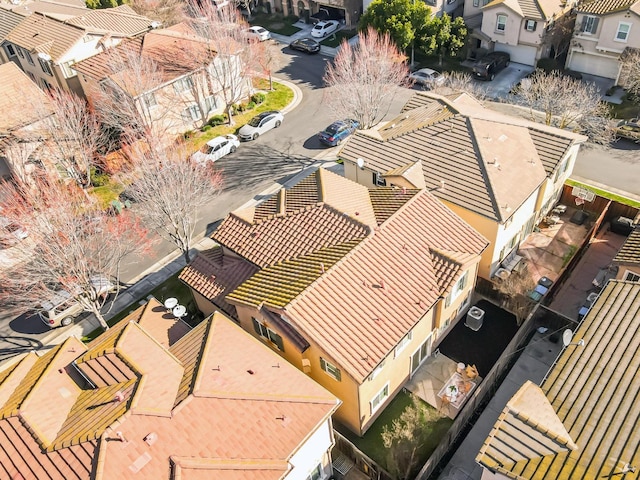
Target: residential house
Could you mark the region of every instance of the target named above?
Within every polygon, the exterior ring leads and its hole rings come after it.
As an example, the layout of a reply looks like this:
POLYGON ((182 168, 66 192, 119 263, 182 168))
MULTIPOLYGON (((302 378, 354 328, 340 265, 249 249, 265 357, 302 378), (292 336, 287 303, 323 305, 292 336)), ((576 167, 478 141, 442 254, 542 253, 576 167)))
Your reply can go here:
POLYGON ((570 12, 576 0, 465 0, 464 9, 464 21, 472 31, 470 38, 470 55, 480 56, 479 52, 498 51, 510 53, 511 61, 532 66, 541 58, 554 57, 566 46, 571 36, 574 17, 570 12))
POLYGON ((16 51, 12 45, 5 43, 5 38, 24 18, 24 16, 9 10, 0 7, 0 64, 3 64, 9 61, 16 61, 15 58, 17 55, 16 51))
POLYGON ((580 144, 586 141, 587 137, 488 110, 467 94, 444 96, 421 92, 414 95, 395 119, 372 129, 356 132, 338 154, 344 161, 346 177, 366 186, 391 185, 412 188, 423 186, 490 241, 490 246, 484 251, 479 270, 479 276, 490 278, 502 264, 510 269, 519 244, 550 209, 560 196, 564 182, 571 173, 580 144))
POLYGON ((638 333, 640 326, 640 283, 610 280, 573 335, 573 340, 561 353, 540 385, 527 381, 509 401, 491 430, 475 460, 484 468, 482 480, 517 479, 561 479, 634 478, 640 462, 640 430, 634 427, 640 408, 640 378, 637 374, 640 364, 638 333))
POLYGON ((224 220, 212 237, 220 246, 201 253, 179 276, 191 288, 200 309, 206 314, 216 309, 224 310, 241 325, 342 400, 335 418, 357 434, 363 434, 466 310, 475 284, 478 261, 487 241, 425 190, 390 187, 368 188, 320 168, 289 189, 283 189, 257 206, 235 211, 224 220))
POLYGON ((629 236, 612 261, 612 265, 618 268, 615 279, 637 282, 640 282, 640 229, 636 228, 629 236))
POLYGON ((203 126, 212 115, 223 112, 226 104, 222 90, 233 88, 249 92, 249 85, 241 76, 239 66, 237 80, 228 75, 220 81, 215 78, 223 70, 215 52, 210 49, 210 43, 197 35, 186 24, 178 24, 166 29, 160 29, 147 33, 144 37, 124 42, 117 47, 78 63, 73 67, 79 74, 80 82, 88 99, 101 103, 105 91, 112 91, 126 102, 131 102, 145 125, 158 131, 176 134, 203 126))
POLYGON ((192 329, 172 316, 163 305, 153 299, 86 346, 73 336, 39 356, 34 352, 26 355, 19 363, 0 373, 0 467, 4 478, 93 479, 182 479, 189 478, 301 480, 308 478, 325 479, 331 474, 330 451, 334 443, 331 416, 340 403, 335 397, 287 363, 220 313, 216 313, 192 329))
POLYGON ((40 160, 36 159, 36 151, 42 147, 42 136, 45 120, 42 115, 46 108, 48 100, 43 91, 13 62, 0 65, 0 89, 3 93, 0 97, 0 109, 3 113, 0 117, 0 178, 8 178, 12 176, 25 180, 40 164, 40 160), (34 105, 41 104, 44 108, 34 109, 34 105))
POLYGON ((621 66, 620 57, 626 49, 640 49, 640 0, 596 0, 589 2, 582 2, 576 7, 577 13, 576 28, 574 32, 566 63, 566 67, 573 70, 612 79, 617 83, 620 77, 621 66))
POLYGON ((138 15, 126 4, 112 9, 91 10, 87 8, 79 15, 61 20, 55 16, 36 12, 26 17, 4 37, 4 48, 7 52, 12 51, 16 54, 12 59, 25 71, 34 82, 44 89, 56 87, 82 95, 82 90, 72 65, 79 61, 97 54, 109 47, 116 45, 126 38, 137 37, 158 25, 149 19, 138 15))

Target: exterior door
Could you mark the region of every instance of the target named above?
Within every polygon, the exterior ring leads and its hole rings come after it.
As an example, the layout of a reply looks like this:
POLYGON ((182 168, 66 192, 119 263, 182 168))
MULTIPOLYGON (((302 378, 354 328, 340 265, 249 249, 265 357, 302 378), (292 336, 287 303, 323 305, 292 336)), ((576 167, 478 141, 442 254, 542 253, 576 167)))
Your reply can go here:
POLYGON ((427 338, 416 351, 412 354, 411 361, 411 376, 413 374, 426 358, 428 358, 431 354, 432 339, 432 335, 430 333, 427 338))

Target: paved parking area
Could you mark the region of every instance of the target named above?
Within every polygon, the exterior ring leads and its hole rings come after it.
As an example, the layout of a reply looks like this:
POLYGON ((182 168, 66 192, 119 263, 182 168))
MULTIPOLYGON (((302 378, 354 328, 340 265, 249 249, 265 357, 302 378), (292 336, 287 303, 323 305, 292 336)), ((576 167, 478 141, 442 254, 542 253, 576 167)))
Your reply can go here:
POLYGON ((511 88, 530 72, 534 71, 534 67, 522 64, 511 62, 509 66, 502 71, 498 73, 493 81, 478 81, 481 87, 487 97, 496 100, 505 100, 509 98, 511 88))

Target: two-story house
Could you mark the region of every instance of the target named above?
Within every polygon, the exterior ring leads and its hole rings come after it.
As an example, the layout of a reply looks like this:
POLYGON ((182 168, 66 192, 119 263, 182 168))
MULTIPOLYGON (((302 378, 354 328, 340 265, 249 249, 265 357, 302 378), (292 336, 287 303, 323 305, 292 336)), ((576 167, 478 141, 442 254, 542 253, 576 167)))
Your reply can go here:
POLYGON ((627 48, 640 49, 640 0, 625 0, 615 1, 597 0, 581 3, 576 7, 577 13, 576 25, 566 63, 567 68, 585 73, 612 79, 617 83, 619 79, 621 67, 620 57, 627 48))
POLYGON ((78 63, 74 66, 86 96, 89 100, 99 103, 105 102, 105 92, 109 92, 108 98, 128 102, 138 111, 139 121, 156 133, 163 132, 175 134, 203 126, 212 115, 223 112, 226 104, 222 89, 233 87, 240 94, 250 95, 250 83, 242 76, 241 55, 223 61, 211 48, 210 42, 198 36, 185 24, 178 24, 166 29, 159 29, 148 33, 143 37, 126 41, 117 47, 78 63), (237 73, 237 79, 229 77, 218 80, 216 75, 230 70, 237 73), (237 61, 237 68, 226 70, 224 66, 233 64, 237 61))
POLYGON ((3 47, 5 51, 16 53, 12 58, 31 79, 43 89, 56 87, 82 95, 82 88, 78 81, 76 71, 71 67, 74 63, 97 54, 110 47, 116 45, 126 38, 137 37, 158 25, 149 19, 138 15, 128 6, 123 5, 115 8, 100 10, 87 10, 80 15, 62 20, 51 15, 36 12, 25 18, 5 36, 3 47))
POLYGON ((488 434, 476 458, 476 462, 483 466, 481 480, 614 479, 637 479, 640 462, 640 431, 635 427, 640 409, 640 377, 637 373, 640 368, 639 344, 640 318, 640 284, 611 279, 573 333, 572 340, 562 351, 539 385, 527 380, 507 403, 492 427, 486 426, 488 434))
POLYGON ((170 314, 162 304, 152 299, 87 346, 73 336, 39 356, 33 351, 0 374, 0 466, 4 478, 31 478, 59 480, 162 479, 214 478, 219 479, 280 479, 285 480, 326 479, 332 474, 330 454, 334 441, 331 416, 339 405, 338 399, 292 366, 218 311, 193 329, 170 314))
POLYGON ((367 186, 380 185, 395 185, 410 188, 423 185, 448 207, 489 240, 490 246, 484 251, 479 269, 479 276, 490 278, 501 265, 509 265, 520 243, 533 229, 559 198, 564 182, 571 173, 580 144, 586 141, 586 137, 552 127, 505 115, 485 108, 467 94, 443 96, 420 91, 411 98, 398 117, 375 128, 356 132, 338 155, 344 161, 346 177, 367 186))
POLYGON ((465 0, 464 11, 465 23, 472 29, 470 48, 471 52, 481 49, 481 51, 499 51, 509 53, 513 62, 534 66, 539 58, 553 57, 571 35, 572 17, 570 13, 574 0, 465 0))
POLYGON ((200 310, 207 313, 219 308, 236 319, 240 325, 277 351, 287 360, 340 398, 343 403, 334 417, 357 434, 363 434, 469 306, 481 253, 487 244, 486 240, 425 190, 387 187, 368 188, 320 168, 289 189, 283 189, 257 206, 235 211, 224 220, 212 237, 221 246, 201 253, 179 276, 191 288, 200 310))
POLYGON ((5 43, 5 37, 25 18, 24 16, 7 9, 0 7, 0 65, 9 61, 18 61, 14 60, 17 55, 17 53, 13 46, 5 43))

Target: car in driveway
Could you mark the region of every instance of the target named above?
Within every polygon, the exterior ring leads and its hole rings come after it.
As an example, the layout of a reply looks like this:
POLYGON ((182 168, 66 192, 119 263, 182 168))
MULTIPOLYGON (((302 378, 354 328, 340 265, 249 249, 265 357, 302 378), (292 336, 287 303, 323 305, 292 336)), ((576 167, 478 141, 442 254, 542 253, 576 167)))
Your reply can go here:
POLYGON ((438 71, 428 68, 423 68, 413 72, 409 75, 409 79, 415 83, 422 86, 426 88, 433 88, 433 86, 441 84, 444 82, 444 77, 438 71))
POLYGON ((615 131, 617 138, 624 138, 640 143, 640 119, 636 118, 632 118, 634 119, 620 121, 617 125, 615 131))
POLYGON ((315 38, 323 38, 330 34, 331 34, 338 30, 339 26, 339 22, 335 20, 330 20, 324 21, 319 22, 315 25, 311 31, 311 36, 315 38))
POLYGON ((191 159, 199 163, 210 162, 214 162, 227 155, 235 152, 241 143, 235 135, 228 134, 223 136, 219 136, 209 141, 197 152, 192 155, 191 159))
POLYGON ((334 122, 327 127, 322 131, 318 135, 320 142, 326 145, 331 146, 339 145, 357 129, 360 125, 357 120, 349 119, 346 119, 334 122))
POLYGON ((289 47, 293 50, 301 51, 302 52, 312 54, 320 52, 321 47, 319 43, 315 40, 310 38, 302 38, 294 40, 290 43, 289 47))
POLYGON ((247 124, 240 128, 238 135, 240 139, 245 141, 252 140, 256 140, 261 135, 274 128, 277 128, 281 125, 284 118, 281 112, 277 111, 267 111, 257 115, 250 120, 247 124))
POLYGON ((271 33, 263 27, 259 26, 252 26, 247 29, 245 33, 248 39, 261 42, 267 40, 271 38, 271 33))
POLYGON ((505 52, 491 52, 483 57, 473 64, 472 71, 475 78, 483 80, 488 80, 490 81, 494 79, 496 74, 508 66, 510 62, 510 55, 505 52))

